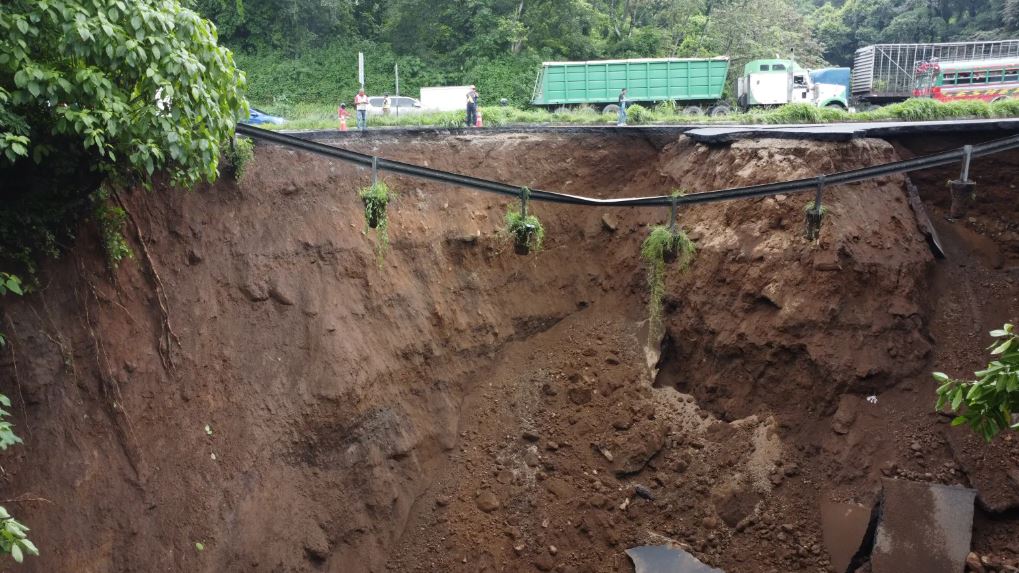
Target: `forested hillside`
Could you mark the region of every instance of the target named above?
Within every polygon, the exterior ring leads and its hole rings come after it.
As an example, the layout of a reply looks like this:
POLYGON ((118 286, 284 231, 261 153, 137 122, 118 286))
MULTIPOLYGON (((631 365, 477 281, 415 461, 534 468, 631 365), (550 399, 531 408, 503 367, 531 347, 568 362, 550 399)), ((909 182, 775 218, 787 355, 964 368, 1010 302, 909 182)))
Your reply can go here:
POLYGON ((371 94, 395 91, 394 64, 399 64, 401 94, 417 96, 420 86, 475 83, 488 104, 506 96, 516 105, 528 102, 540 61, 636 57, 730 55, 736 65, 753 57, 792 56, 805 65, 849 65, 855 48, 877 42, 924 42, 1019 37, 1019 0, 852 0, 828 2, 806 0, 196 0, 197 8, 219 26, 220 41, 235 51, 239 66, 247 71, 250 100, 282 109, 295 102, 335 103, 352 99, 357 87, 356 53, 366 53, 366 87, 371 94))

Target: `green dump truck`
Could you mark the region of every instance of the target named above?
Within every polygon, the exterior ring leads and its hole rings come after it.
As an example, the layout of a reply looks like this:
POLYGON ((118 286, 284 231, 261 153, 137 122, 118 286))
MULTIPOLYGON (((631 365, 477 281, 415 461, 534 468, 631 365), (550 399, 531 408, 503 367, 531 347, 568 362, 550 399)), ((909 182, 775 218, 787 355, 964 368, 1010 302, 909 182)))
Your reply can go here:
POLYGON ((708 58, 675 58, 608 60, 579 62, 545 62, 535 82, 532 100, 534 105, 556 108, 564 108, 585 103, 608 113, 616 112, 619 93, 624 86, 628 89, 627 98, 630 102, 648 104, 672 100, 690 113, 701 113, 706 107, 713 116, 728 113, 729 107, 721 100, 729 68, 729 57, 708 58))

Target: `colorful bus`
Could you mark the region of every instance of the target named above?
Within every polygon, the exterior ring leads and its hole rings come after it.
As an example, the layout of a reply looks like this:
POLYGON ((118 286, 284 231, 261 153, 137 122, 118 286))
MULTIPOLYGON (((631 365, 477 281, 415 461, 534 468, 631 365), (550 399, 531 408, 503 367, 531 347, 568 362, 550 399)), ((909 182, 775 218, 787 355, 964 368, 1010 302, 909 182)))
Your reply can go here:
POLYGON ((1008 58, 946 62, 940 63, 935 61, 921 63, 916 69, 913 97, 930 97, 939 101, 976 100, 991 102, 1019 97, 1019 56, 1008 58))

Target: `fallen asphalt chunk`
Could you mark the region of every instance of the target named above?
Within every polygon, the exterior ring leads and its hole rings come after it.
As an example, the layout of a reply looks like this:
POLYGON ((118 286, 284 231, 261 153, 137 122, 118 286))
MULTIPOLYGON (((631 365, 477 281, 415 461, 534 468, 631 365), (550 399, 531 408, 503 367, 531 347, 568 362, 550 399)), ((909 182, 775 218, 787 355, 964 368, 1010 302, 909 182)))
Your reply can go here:
POLYGON ((899 573, 907 570, 928 573, 958 573, 964 570, 966 558, 970 548, 976 491, 963 487, 889 479, 884 479, 881 506, 871 559, 872 573, 899 573))
POLYGON ((725 573, 724 571, 706 565, 681 548, 671 545, 650 545, 631 548, 626 550, 626 554, 630 557, 635 567, 635 573, 725 573))
POLYGON ((825 502, 821 503, 821 520, 824 545, 828 552, 833 570, 837 573, 851 573, 866 560, 869 549, 868 540, 868 532, 873 536, 871 529, 873 513, 872 507, 854 503, 825 502))

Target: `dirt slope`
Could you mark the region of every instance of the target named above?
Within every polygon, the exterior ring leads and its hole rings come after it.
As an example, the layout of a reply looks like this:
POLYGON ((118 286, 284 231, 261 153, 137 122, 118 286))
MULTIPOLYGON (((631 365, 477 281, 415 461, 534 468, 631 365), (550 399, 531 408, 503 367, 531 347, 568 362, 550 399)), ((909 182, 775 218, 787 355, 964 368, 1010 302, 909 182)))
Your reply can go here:
MULTIPOLYGON (((648 367, 638 323, 644 317, 644 275, 636 254, 648 224, 665 220, 664 209, 615 211, 612 232, 598 210, 534 205, 548 232, 547 250, 529 258, 516 257, 497 233, 510 200, 392 177, 401 197, 391 208, 393 252, 377 267, 355 193, 368 173, 279 148, 258 147, 257 162, 239 185, 224 182, 200 191, 125 195, 139 260, 108 273, 88 233, 74 252, 46 270, 43 289, 22 301, 3 301, 14 353, 0 359, 0 388, 16 398, 15 423, 27 442, 4 460, 7 498, 30 493, 52 501, 15 504, 45 553, 24 571, 324 571, 627 570, 622 549, 663 535, 687 543, 701 559, 731 571, 825 570, 816 517, 821 497, 872 500, 881 471, 954 483, 967 479, 954 467, 937 416, 929 416, 927 370, 938 355, 931 325, 940 307, 931 294, 931 260, 896 178, 850 186, 831 193, 831 215, 817 245, 802 240, 803 195, 691 208, 680 219, 698 243, 698 259, 688 271, 669 276, 668 341, 657 377, 648 367), (851 422, 833 432, 835 409, 851 422), (637 483, 655 500, 634 497, 637 483), (877 393, 877 406, 861 399, 877 393)), ((848 144, 764 141, 711 150, 681 139, 663 149, 638 137, 502 135, 485 137, 425 137, 411 143, 378 137, 365 141, 358 150, 526 185, 601 196, 644 195, 682 187, 694 192, 867 165, 896 157, 892 145, 872 140, 848 144)), ((1015 517, 985 525, 976 542, 999 552, 1015 517)))

